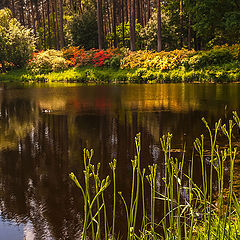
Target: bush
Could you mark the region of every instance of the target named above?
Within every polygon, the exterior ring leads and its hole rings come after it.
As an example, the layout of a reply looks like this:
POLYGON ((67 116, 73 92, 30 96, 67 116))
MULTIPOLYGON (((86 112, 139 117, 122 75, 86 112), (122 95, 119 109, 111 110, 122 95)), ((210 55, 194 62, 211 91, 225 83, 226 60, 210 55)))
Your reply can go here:
POLYGON ((120 68, 121 61, 121 57, 119 56, 113 56, 107 63, 108 66, 112 68, 117 70, 118 69, 120 68))
POLYGON ((27 29, 19 23, 16 19, 12 17, 11 11, 8 9, 1 9, 0 12, 0 61, 2 64, 2 68, 4 68, 4 62, 13 63, 17 67, 23 67, 31 56, 35 48, 35 40, 34 36, 31 31, 32 30, 27 29))
POLYGON ((82 15, 74 15, 72 19, 70 20, 68 25, 67 28, 67 32, 69 32, 71 37, 70 38, 70 43, 75 46, 80 46, 85 48, 86 49, 97 48, 98 46, 98 32, 97 21, 95 12, 91 11, 87 11, 82 15))
POLYGON ((139 68, 156 69, 162 71, 166 71, 178 68, 180 66, 182 66, 182 62, 190 56, 196 53, 193 51, 189 51, 185 49, 181 49, 183 50, 176 50, 168 52, 162 51, 161 52, 145 51, 140 50, 136 52, 131 52, 121 60, 121 68, 131 68, 129 69, 139 68))
POLYGON ((40 73, 57 72, 66 69, 68 66, 66 59, 63 56, 63 52, 55 50, 48 50, 44 52, 40 52, 34 55, 33 59, 29 61, 29 63, 28 67, 31 71, 33 74, 40 73))
POLYGON ((211 49, 213 50, 199 52, 198 54, 191 57, 188 62, 189 66, 190 67, 194 69, 198 69, 206 67, 212 65, 220 65, 234 61, 234 57, 233 54, 229 48, 214 48, 216 49, 211 49))

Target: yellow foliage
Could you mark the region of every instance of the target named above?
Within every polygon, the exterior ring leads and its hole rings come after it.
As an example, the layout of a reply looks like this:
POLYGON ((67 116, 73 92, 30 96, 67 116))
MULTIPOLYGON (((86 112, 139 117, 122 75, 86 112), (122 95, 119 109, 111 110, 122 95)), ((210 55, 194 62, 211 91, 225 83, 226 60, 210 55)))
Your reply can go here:
POLYGON ((191 55, 195 54, 195 51, 193 50, 190 51, 185 49, 180 49, 182 50, 176 50, 168 52, 163 51, 159 52, 149 51, 145 50, 141 50, 134 52, 130 52, 130 54, 123 58, 121 62, 121 67, 122 69, 126 68, 133 69, 138 68, 157 69, 161 71, 174 69, 181 65, 182 61, 187 58, 191 55))

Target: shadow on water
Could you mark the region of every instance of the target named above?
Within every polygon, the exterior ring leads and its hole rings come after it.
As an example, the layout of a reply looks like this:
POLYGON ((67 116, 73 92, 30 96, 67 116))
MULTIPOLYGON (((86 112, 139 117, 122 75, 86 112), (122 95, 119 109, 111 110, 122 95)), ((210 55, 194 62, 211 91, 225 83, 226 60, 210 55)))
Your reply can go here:
MULTIPOLYGON (((117 189, 127 196, 131 187, 131 160, 135 155, 134 138, 138 132, 142 132, 142 168, 154 163, 158 163, 157 186, 161 192, 163 172, 159 138, 168 132, 173 133, 173 146, 176 156, 181 156, 181 152, 185 144, 191 155, 193 139, 202 133, 206 132, 201 121, 201 117, 205 116, 211 127, 218 118, 226 119, 232 110, 238 110, 240 103, 240 85, 234 84, 221 85, 205 84, 163 84, 159 85, 79 86, 49 88, 43 87, 16 87, 2 86, 0 91, 0 209, 2 219, 16 226, 15 230, 0 225, 9 235, 15 231, 19 239, 28 236, 33 236, 37 239, 80 239, 82 224, 82 199, 80 191, 75 187, 67 175, 73 171, 83 180, 83 158, 82 151, 85 147, 95 149, 94 161, 101 163, 101 176, 111 175, 109 163, 113 158, 117 158, 117 189)), ((117 198, 117 214, 116 232, 125 233, 125 215, 121 199, 117 198)), ((107 205, 112 209, 112 188, 108 189, 106 197, 107 205)), ((199 162, 195 162, 195 183, 202 181, 198 170, 199 162)), ((157 216, 162 217, 161 203, 157 203, 157 216)))

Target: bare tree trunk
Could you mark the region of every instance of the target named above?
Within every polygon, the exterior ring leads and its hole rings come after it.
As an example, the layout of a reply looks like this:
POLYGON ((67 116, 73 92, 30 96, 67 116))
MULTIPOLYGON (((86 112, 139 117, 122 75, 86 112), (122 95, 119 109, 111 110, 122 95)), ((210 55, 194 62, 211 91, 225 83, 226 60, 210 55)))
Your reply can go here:
POLYGON ((124 17, 124 0, 122 0, 122 35, 123 39, 122 37, 123 46, 124 48, 125 42, 125 24, 124 20, 125 22, 124 17))
POLYGON ((61 49, 64 48, 64 39, 63 24, 63 0, 59 0, 59 8, 60 24, 60 45, 61 49))
POLYGON ((35 0, 35 7, 36 13, 37 23, 37 27, 36 25, 38 31, 39 27, 41 27, 41 24, 39 11, 38 0, 35 0))
POLYGON ((21 24, 25 26, 25 22, 24 11, 24 1, 22 0, 20 0, 19 4, 20 4, 19 8, 20 6, 20 20, 21 24))
POLYGON ((157 0, 157 16, 158 22, 157 41, 157 46, 158 52, 162 51, 162 42, 161 27, 161 0, 157 0))
POLYGON ((47 0, 47 11, 48 25, 48 45, 50 49, 51 47, 51 37, 50 24, 51 26, 50 17, 50 9, 49 0, 47 0))
POLYGON ((54 8, 54 2, 53 1, 55 0, 51 0, 52 13, 53 19, 53 27, 54 35, 55 49, 58 49, 58 41, 56 32, 55 17, 54 11, 55 13, 54 8))
POLYGON ((59 32, 58 21, 57 6, 57 2, 58 1, 54 0, 54 4, 55 14, 55 20, 56 28, 57 42, 57 49, 59 49, 59 32))
POLYGON ((125 0, 125 10, 126 22, 130 21, 129 20, 128 7, 128 0, 125 0))
POLYGON ((191 42, 192 38, 191 27, 191 19, 189 15, 188 31, 188 49, 191 50, 191 42))
POLYGON ((137 19, 138 23, 143 24, 141 23, 140 10, 140 2, 139 1, 141 0, 136 0, 136 7, 137 19))
POLYGON ((110 9, 108 0, 107 1, 107 12, 108 18, 109 28, 109 32, 111 32, 111 19, 110 12, 109 7, 110 9))
POLYGON ((143 19, 144 25, 145 26, 146 26, 147 20, 147 12, 145 6, 145 0, 143 0, 142 3, 143 19))
POLYGON ((112 0, 113 2, 113 27, 114 41, 114 47, 116 48, 117 47, 117 43, 116 28, 116 0, 112 0))
POLYGON ((97 0, 97 16, 98 32, 98 43, 100 51, 102 48, 103 50, 104 45, 103 47, 103 25, 102 10, 102 0, 97 0))
POLYGON ((184 47, 183 46, 183 0, 180 0, 180 48, 184 47))
POLYGON ((30 2, 28 0, 27 5, 29 6, 25 9, 27 9, 27 18, 28 24, 28 28, 31 28, 32 27, 31 22, 31 17, 30 8, 32 7, 29 7, 30 2))
POLYGON ((33 0, 30 0, 30 4, 32 17, 32 23, 34 31, 34 35, 36 36, 36 29, 35 20, 34 11, 33 4, 33 0))
POLYGON ((44 50, 46 50, 46 31, 45 18, 45 14, 44 1, 42 0, 42 10, 43 22, 44 36, 44 50))
POLYGON ((150 0, 147 0, 147 23, 149 21, 150 17, 150 0))
POLYGON ((135 39, 135 0, 131 0, 129 2, 129 6, 128 6, 130 13, 130 17, 129 15, 130 19, 130 47, 131 51, 135 51, 136 50, 135 39))

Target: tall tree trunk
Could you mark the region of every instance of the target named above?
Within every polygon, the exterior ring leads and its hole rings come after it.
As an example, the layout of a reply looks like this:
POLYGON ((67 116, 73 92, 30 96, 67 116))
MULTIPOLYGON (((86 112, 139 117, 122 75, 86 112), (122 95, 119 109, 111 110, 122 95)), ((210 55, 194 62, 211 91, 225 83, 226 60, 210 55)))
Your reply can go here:
POLYGON ((126 22, 130 21, 129 20, 128 15, 129 17, 128 10, 128 0, 124 0, 125 2, 125 10, 126 22))
POLYGON ((157 0, 157 17, 158 21, 157 40, 157 46, 158 52, 162 51, 162 42, 161 27, 161 0, 157 0))
POLYGON ((130 13, 130 17, 129 15, 130 21, 130 47, 131 51, 135 51, 136 50, 135 39, 135 0, 130 0, 129 2, 129 6, 128 6, 130 13))
POLYGON ((103 25, 102 10, 102 0, 97 0, 97 17, 98 33, 98 43, 100 51, 102 48, 103 50, 104 45, 103 47, 103 25))
POLYGON ((44 1, 42 0, 42 11, 43 23, 44 37, 44 50, 46 50, 46 31, 45 18, 45 14, 44 1))
POLYGON ((136 15, 138 23, 143 24, 141 23, 140 10, 140 0, 136 0, 136 9, 137 17, 136 15))
POLYGON ((58 1, 54 0, 54 4, 55 14, 55 23, 56 27, 57 41, 57 49, 59 49, 59 32, 58 19, 58 15, 57 11, 58 13, 57 9, 58 11, 57 6, 57 2, 58 1))
POLYGON ((180 48, 184 47, 183 46, 183 0, 180 0, 180 48))
POLYGON ((149 21, 150 17, 150 0, 147 0, 147 23, 149 21))
POLYGON ((39 8, 38 4, 39 0, 35 0, 35 6, 36 14, 37 22, 37 26, 36 26, 38 31, 39 27, 41 27, 41 23, 40 19, 39 8))
POLYGON ((49 0, 47 0, 47 11, 48 25, 48 47, 51 48, 51 33, 50 28, 51 24, 50 19, 50 9, 49 0))
POLYGON ((145 5, 145 0, 143 0, 142 3, 143 19, 144 25, 145 26, 146 26, 147 20, 147 13, 145 5))
POLYGON ((55 0, 51 0, 51 5, 52 9, 50 10, 52 10, 53 24, 54 39, 55 45, 55 49, 58 49, 58 42, 56 30, 55 17, 54 11, 55 13, 54 8, 54 2, 53 1, 55 0))
POLYGON ((123 48, 125 45, 125 26, 124 11, 124 0, 122 0, 122 38, 123 36, 122 40, 123 44, 123 48))
POLYGON ((59 0, 59 8, 60 24, 60 45, 61 49, 64 48, 64 39, 63 24, 63 0, 59 0))
POLYGON ((117 43, 116 28, 116 0, 112 0, 113 2, 113 27, 114 41, 114 47, 116 48, 117 47, 117 43))
POLYGON ((27 10, 27 14, 28 28, 31 28, 32 27, 31 22, 31 15, 30 11, 31 7, 29 6, 30 4, 29 0, 27 3, 28 7, 26 8, 27 10))
POLYGON ((25 26, 25 22, 24 9, 24 2, 25 1, 21 0, 20 1, 19 5, 20 4, 19 8, 20 6, 20 20, 21 24, 25 26))
POLYGON ((192 38, 191 27, 191 19, 189 15, 188 31, 188 49, 191 50, 191 42, 192 38))
POLYGON ((110 8, 108 0, 107 1, 107 5, 106 3, 107 11, 108 18, 109 28, 109 32, 111 32, 111 22, 110 9, 109 11, 110 8))
POLYGON ((33 0, 30 0, 30 4, 32 17, 32 23, 34 31, 34 35, 36 36, 36 32, 35 17, 33 5, 33 0))

